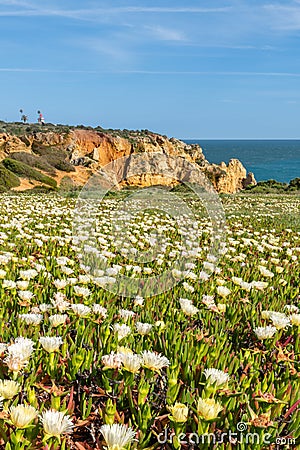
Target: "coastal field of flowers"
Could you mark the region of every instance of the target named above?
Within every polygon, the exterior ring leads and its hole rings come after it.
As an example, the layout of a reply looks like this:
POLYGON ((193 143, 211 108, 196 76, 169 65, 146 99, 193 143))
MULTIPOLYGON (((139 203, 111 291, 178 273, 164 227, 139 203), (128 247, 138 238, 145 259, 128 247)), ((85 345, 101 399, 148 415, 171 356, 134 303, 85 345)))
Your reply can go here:
MULTIPOLYGON (((79 258, 80 249, 71 234, 76 200, 55 195, 2 194, 0 209, 0 449, 10 450, 33 449, 181 449, 257 449, 298 448, 300 435, 299 346, 300 198, 296 196, 257 196, 245 195, 225 196, 222 200, 226 216, 226 241, 218 263, 206 261, 210 228, 199 207, 198 226, 201 232, 199 247, 194 253, 195 262, 186 264, 184 278, 172 290, 153 297, 123 298, 100 286, 79 258)), ((123 254, 115 255, 114 240, 109 237, 109 227, 104 226, 99 234, 100 251, 112 265, 101 278, 112 284, 117 273, 125 273, 134 279, 142 272, 146 275, 164 269, 180 253, 180 238, 175 228, 166 226, 164 216, 147 216, 147 229, 141 220, 128 229, 128 244, 123 254), (129 263, 125 252, 149 246, 152 227, 165 226, 166 235, 159 259, 149 265, 129 263)), ((102 201, 102 218, 115 207, 118 197, 102 201)))

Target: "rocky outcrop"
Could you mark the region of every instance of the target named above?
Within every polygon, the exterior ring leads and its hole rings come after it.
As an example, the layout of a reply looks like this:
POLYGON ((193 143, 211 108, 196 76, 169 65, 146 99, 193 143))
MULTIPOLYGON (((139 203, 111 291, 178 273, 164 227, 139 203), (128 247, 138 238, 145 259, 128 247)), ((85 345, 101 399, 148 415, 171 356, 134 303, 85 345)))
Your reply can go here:
POLYGON ((2 159, 9 154, 13 152, 22 151, 26 151, 30 152, 31 148, 26 145, 19 137, 5 133, 0 133, 0 155, 1 159, 2 159))
MULTIPOLYGON (((76 184, 76 174, 80 172, 80 176, 77 181, 79 185, 86 178, 102 167, 122 157, 144 153, 144 165, 150 169, 139 176, 135 175, 126 183, 142 186, 147 186, 155 184, 173 185, 175 181, 154 173, 161 173, 161 166, 164 160, 159 154, 180 157, 189 162, 196 164, 209 179, 218 192, 227 193, 236 193, 250 184, 256 184, 253 174, 247 174, 246 170, 240 161, 233 159, 228 164, 222 163, 218 165, 208 163, 199 145, 190 145, 177 139, 159 135, 148 131, 122 131, 110 130, 106 132, 92 129, 70 129, 54 127, 48 130, 32 130, 28 127, 25 133, 18 133, 18 136, 7 133, 0 133, 0 159, 4 158, 15 152, 28 152, 37 155, 41 154, 40 149, 54 149, 64 151, 67 155, 67 159, 74 165, 79 167, 71 177, 76 184), (149 156, 157 152, 158 158, 154 159, 149 156), (82 174, 86 170, 86 177, 82 174), (151 169, 151 164, 156 166, 151 169)), ((134 157, 127 167, 128 174, 137 172, 133 166, 134 157)), ((57 173, 58 182, 62 177, 62 173, 57 173)), ((176 174, 177 167, 169 168, 176 174)))
POLYGON ((242 182, 243 189, 244 188, 245 188, 252 185, 256 185, 257 183, 254 174, 251 172, 249 172, 246 177, 242 182))
POLYGON ((73 141, 67 150, 71 150, 71 161, 76 162, 78 159, 87 158, 95 162, 94 168, 102 167, 114 160, 131 154, 132 150, 132 145, 130 141, 119 136, 114 137, 107 134, 86 130, 76 130, 71 133, 73 141))
POLYGON ((239 191, 243 189, 247 178, 247 172, 245 168, 239 160, 235 159, 231 159, 227 165, 223 162, 221 162, 220 167, 223 173, 221 173, 218 179, 217 185, 219 193, 234 193, 239 191))

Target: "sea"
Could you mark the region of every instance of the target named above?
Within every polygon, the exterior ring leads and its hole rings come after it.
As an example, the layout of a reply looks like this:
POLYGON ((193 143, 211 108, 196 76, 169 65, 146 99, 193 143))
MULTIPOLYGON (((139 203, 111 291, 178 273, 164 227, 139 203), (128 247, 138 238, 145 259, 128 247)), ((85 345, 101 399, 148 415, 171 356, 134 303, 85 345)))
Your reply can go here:
POLYGON ((257 181, 262 181, 272 179, 287 183, 292 179, 300 177, 300 140, 199 140, 188 140, 183 140, 188 143, 195 143, 200 145, 206 158, 209 162, 219 164, 222 160, 227 164, 231 158, 238 158, 243 164, 248 172, 253 172, 257 181))

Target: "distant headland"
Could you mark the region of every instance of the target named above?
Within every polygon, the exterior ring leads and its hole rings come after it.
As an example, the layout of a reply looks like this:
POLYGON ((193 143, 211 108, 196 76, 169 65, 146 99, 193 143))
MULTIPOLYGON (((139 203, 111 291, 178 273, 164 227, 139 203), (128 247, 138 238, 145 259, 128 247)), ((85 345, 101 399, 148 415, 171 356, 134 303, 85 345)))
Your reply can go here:
MULTIPOLYGON (((287 191, 300 188, 296 179, 287 186, 272 181, 257 185, 253 173, 247 173, 246 169, 238 159, 231 159, 228 164, 213 164, 207 161, 200 145, 186 143, 174 137, 170 138, 147 130, 133 130, 105 129, 100 126, 94 128, 82 125, 74 126, 48 124, 41 118, 36 124, 28 124, 24 117, 22 122, 6 122, 0 121, 0 191, 4 192, 9 190, 20 191, 31 189, 37 190, 42 188, 53 190, 67 186, 79 187, 85 184, 92 174, 115 159, 137 153, 145 153, 145 161, 150 153, 159 152, 182 157, 199 166, 219 193, 235 193, 245 189, 252 190, 281 189, 287 191)), ((167 184, 171 181, 156 180, 151 176, 143 176, 127 182, 131 185, 146 186, 154 184, 167 184)))

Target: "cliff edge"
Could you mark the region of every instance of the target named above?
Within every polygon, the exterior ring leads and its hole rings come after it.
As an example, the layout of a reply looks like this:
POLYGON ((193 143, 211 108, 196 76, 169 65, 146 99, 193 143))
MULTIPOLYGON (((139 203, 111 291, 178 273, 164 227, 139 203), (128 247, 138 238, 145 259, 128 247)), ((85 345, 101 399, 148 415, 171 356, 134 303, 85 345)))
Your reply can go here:
MULTIPOLYGON (((15 179, 9 188, 22 190, 41 184, 46 184, 53 187, 59 186, 68 180, 76 185, 81 186, 100 168, 114 160, 124 156, 129 156, 136 153, 145 153, 145 161, 147 161, 147 154, 155 152, 182 157, 191 162, 197 164, 209 179, 219 193, 236 193, 250 184, 256 184, 253 174, 247 172, 241 162, 236 159, 230 160, 229 164, 222 163, 218 165, 209 163, 206 159, 200 146, 195 144, 189 144, 174 138, 170 138, 145 130, 138 131, 118 130, 105 130, 100 127, 94 129, 81 127, 74 127, 47 125, 46 126, 15 124, 7 124, 3 122, 0 125, 0 178, 9 177, 8 171, 19 178, 19 184, 15 179)), ((150 176, 133 177, 128 183, 140 186, 148 186, 152 184, 170 184, 170 180, 156 179, 150 176)))

